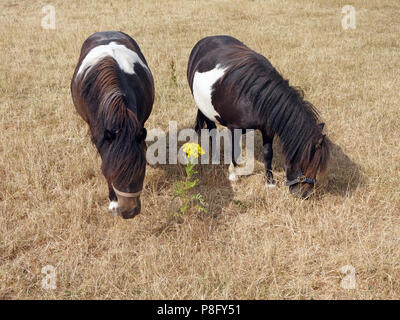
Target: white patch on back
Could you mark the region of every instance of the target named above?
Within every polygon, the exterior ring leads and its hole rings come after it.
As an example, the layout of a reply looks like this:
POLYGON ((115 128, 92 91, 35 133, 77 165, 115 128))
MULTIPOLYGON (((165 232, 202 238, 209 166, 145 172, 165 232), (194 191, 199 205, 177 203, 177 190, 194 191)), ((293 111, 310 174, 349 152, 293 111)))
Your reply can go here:
POLYGON ((220 67, 219 63, 214 69, 202 73, 198 72, 195 72, 193 83, 193 93, 194 99, 198 107, 203 114, 209 119, 215 122, 216 120, 216 116, 220 116, 219 115, 212 104, 212 86, 224 75, 225 69, 220 67))
POLYGON ((88 71, 102 59, 109 56, 115 59, 120 67, 125 73, 130 74, 134 74, 134 64, 138 63, 146 70, 150 72, 146 65, 145 65, 136 52, 135 52, 123 45, 119 44, 115 42, 111 42, 106 45, 100 45, 91 49, 82 62, 77 73, 77 77, 78 76, 85 71, 85 74, 88 71))

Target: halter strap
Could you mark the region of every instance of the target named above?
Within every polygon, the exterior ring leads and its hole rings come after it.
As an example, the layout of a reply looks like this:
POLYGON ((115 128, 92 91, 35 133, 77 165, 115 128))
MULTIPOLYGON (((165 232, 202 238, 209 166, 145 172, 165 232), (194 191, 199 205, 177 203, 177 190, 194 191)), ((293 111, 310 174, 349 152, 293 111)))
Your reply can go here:
POLYGON ((117 190, 113 185, 112 183, 112 186, 116 194, 121 196, 129 198, 133 198, 139 196, 141 194, 142 190, 134 193, 128 193, 117 190))
POLYGON ((297 178, 294 179, 285 183, 285 186, 289 186, 288 187, 301 183, 315 184, 316 182, 316 180, 309 178, 303 175, 302 171, 300 170, 299 170, 297 178))

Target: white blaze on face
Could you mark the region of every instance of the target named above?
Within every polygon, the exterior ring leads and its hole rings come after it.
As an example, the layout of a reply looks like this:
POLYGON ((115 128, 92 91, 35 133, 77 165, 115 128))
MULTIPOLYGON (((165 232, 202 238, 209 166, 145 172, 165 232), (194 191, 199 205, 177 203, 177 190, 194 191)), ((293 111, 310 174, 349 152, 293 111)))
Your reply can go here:
POLYGON ((79 76, 83 72, 87 72, 102 59, 106 57, 110 57, 114 58, 117 62, 121 70, 128 74, 134 74, 134 64, 139 63, 145 70, 150 71, 137 54, 137 53, 129 49, 125 46, 115 42, 111 42, 106 45, 100 45, 90 50, 90 51, 83 60, 76 75, 79 76))
POLYGON ((113 212, 114 211, 118 209, 118 202, 116 201, 110 201, 109 207, 109 211, 113 212))
POLYGON ((214 69, 202 73, 198 72, 195 72, 193 83, 193 93, 194 99, 198 107, 203 114, 209 119, 215 122, 216 120, 216 116, 220 116, 219 115, 212 104, 212 88, 215 83, 224 75, 225 69, 220 67, 219 63, 214 69))

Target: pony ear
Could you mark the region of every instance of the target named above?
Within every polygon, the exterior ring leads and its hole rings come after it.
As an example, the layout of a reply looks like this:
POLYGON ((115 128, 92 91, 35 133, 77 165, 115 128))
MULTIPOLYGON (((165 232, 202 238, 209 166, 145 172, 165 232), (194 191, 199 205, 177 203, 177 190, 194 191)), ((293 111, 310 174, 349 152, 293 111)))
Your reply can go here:
POLYGON ((317 149, 320 148, 324 140, 326 135, 324 133, 319 139, 315 146, 317 149))
POLYGON ((146 128, 143 127, 140 132, 136 137, 137 141, 140 142, 145 140, 147 136, 147 132, 146 128))

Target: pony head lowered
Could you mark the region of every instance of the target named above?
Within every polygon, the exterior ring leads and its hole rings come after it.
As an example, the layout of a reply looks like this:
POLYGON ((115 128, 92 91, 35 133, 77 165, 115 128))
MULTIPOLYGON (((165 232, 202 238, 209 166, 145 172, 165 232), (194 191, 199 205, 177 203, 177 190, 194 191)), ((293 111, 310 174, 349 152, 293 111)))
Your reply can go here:
MULTIPOLYGON (((326 171, 330 155, 330 141, 323 132, 324 123, 319 123, 317 111, 312 104, 303 99, 304 94, 301 89, 288 86, 288 92, 289 96, 287 103, 292 104, 291 111, 291 116, 288 117, 284 125, 285 129, 281 131, 279 137, 282 142, 285 161, 285 171, 287 180, 286 184, 292 194, 299 196, 305 199, 309 197, 313 190, 316 182, 317 175, 322 176, 326 171)), ((277 129, 280 129, 278 125, 277 129)))
POLYGON ((102 162, 102 172, 115 192, 118 200, 118 214, 125 218, 131 218, 140 213, 141 207, 140 199, 145 173, 146 161, 145 156, 146 146, 145 142, 146 130, 140 122, 134 112, 127 107, 128 103, 126 96, 121 90, 121 86, 118 75, 120 70, 111 58, 105 58, 86 74, 83 90, 86 100, 92 102, 97 109, 97 118, 90 126, 91 137, 101 156, 102 162))

